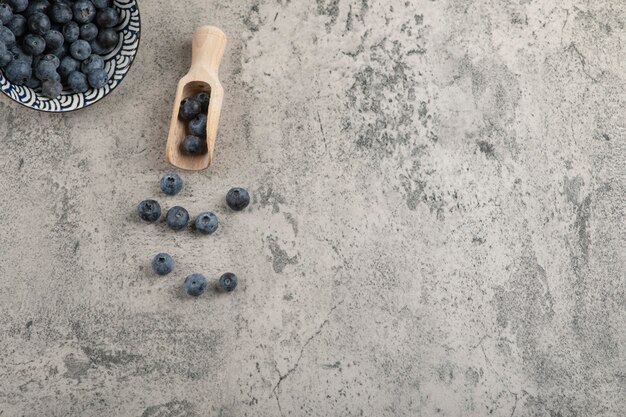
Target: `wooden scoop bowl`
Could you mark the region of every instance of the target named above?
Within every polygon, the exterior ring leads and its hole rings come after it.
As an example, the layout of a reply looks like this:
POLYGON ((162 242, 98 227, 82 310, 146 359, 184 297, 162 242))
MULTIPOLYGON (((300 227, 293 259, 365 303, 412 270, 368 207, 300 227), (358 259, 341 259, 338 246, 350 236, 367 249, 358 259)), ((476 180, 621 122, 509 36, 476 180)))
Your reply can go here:
POLYGON ((218 77, 219 66, 224 52, 227 41, 226 35, 218 28, 211 26, 204 26, 197 29, 194 34, 192 44, 192 62, 189 72, 179 81, 176 93, 166 150, 166 158, 173 165, 184 170, 201 170, 207 168, 212 162, 223 98, 223 88, 218 77), (199 155, 189 155, 182 152, 181 145, 187 133, 187 122, 179 118, 179 109, 181 101, 200 92, 206 92, 210 94, 210 98, 207 117, 206 153, 199 155))

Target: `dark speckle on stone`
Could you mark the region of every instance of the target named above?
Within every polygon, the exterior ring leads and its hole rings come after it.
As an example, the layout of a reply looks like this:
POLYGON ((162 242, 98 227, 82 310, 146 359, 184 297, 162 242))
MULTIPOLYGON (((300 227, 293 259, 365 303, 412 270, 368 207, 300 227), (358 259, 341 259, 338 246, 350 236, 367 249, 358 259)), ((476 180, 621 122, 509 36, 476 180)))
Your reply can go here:
POLYGON ((478 144, 480 151, 488 157, 493 158, 495 157, 495 151, 494 147, 491 143, 484 141, 479 141, 478 144))
POLYGON ((287 252, 280 247, 277 242, 276 238, 272 236, 268 236, 267 240, 269 245, 270 250, 273 258, 273 268, 276 273, 281 273, 287 265, 292 265, 297 264, 298 260, 298 255, 291 256, 293 257, 288 256, 287 252))

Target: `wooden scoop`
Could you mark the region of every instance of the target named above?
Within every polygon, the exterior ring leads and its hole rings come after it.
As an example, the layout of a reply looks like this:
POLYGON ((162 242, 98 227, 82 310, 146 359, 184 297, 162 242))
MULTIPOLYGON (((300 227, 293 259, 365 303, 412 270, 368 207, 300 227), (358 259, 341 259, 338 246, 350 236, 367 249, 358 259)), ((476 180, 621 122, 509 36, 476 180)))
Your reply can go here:
POLYGON ((226 35, 218 28, 211 26, 204 26, 197 29, 193 35, 192 48, 192 63, 189 72, 179 81, 175 98, 166 151, 167 160, 176 167, 187 170, 201 170, 207 168, 212 162, 223 98, 223 89, 218 77, 219 66, 224 52, 227 41, 226 35), (192 96, 200 92, 206 92, 210 94, 210 99, 207 118, 207 133, 206 137, 207 153, 200 155, 188 155, 181 150, 181 144, 187 134, 187 122, 179 118, 179 108, 182 99, 192 96))

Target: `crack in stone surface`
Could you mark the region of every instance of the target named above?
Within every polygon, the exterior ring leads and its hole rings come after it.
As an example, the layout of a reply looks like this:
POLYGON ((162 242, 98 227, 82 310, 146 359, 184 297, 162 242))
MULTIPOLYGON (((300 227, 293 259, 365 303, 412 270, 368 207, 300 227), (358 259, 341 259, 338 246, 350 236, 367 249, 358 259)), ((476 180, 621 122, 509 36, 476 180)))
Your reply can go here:
POLYGON ((301 360, 307 347, 313 340, 316 337, 320 334, 325 326, 329 324, 329 320, 330 316, 337 307, 343 303, 343 300, 332 307, 324 320, 320 325, 316 331, 307 339, 301 347, 300 352, 297 359, 295 364, 284 374, 281 373, 276 363, 274 364, 277 374, 278 372, 279 379, 272 389, 272 395, 275 396, 280 413, 283 415, 282 409, 280 403, 279 394, 279 390, 282 382, 294 372, 298 369, 301 360))

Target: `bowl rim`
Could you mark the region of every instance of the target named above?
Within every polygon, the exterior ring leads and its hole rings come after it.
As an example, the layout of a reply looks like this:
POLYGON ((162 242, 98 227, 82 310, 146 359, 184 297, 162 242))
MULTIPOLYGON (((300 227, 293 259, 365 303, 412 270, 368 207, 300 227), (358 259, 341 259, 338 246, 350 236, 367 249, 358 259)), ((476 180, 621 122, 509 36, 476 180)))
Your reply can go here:
POLYGON ((48 114, 64 114, 79 111, 95 105, 114 92, 117 88, 124 80, 132 68, 139 51, 141 43, 141 13, 139 7, 139 0, 133 0, 136 8, 139 26, 139 30, 137 34, 137 46, 133 58, 128 67, 128 69, 124 75, 119 81, 115 87, 113 88, 106 94, 97 100, 77 108, 66 110, 45 110, 38 108, 32 107, 22 102, 16 100, 5 91, 0 89, 0 90, 10 101, 18 104, 28 109, 48 114))

